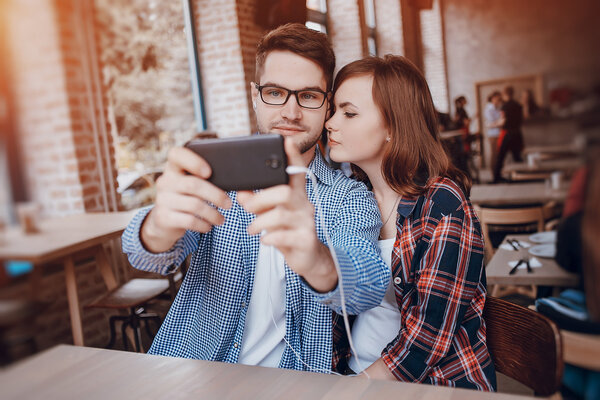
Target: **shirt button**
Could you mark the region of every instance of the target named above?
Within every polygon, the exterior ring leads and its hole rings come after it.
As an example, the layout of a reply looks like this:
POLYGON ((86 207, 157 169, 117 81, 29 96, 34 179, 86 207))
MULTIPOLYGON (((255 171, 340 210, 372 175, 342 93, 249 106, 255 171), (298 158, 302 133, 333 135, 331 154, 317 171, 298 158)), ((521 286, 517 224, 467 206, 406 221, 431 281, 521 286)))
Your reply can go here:
POLYGON ((245 308, 246 307, 246 303, 244 302, 241 304, 242 308, 245 308))
POLYGON ((397 285, 401 284, 402 282, 402 281, 401 277, 395 277, 394 279, 394 283, 397 285))
POLYGON ((238 348, 238 343, 236 343, 238 342, 234 343, 234 347, 237 348, 238 348))

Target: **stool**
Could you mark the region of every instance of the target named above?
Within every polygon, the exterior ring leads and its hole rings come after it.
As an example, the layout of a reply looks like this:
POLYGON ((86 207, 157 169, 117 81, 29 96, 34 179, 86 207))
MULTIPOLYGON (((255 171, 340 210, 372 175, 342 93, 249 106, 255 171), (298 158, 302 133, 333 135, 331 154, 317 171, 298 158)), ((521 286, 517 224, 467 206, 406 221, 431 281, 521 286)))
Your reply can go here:
POLYGON ((41 303, 32 300, 10 299, 0 300, 0 365, 6 365, 13 361, 9 349, 14 346, 24 344, 28 344, 32 354, 37 353, 37 347, 34 337, 34 331, 31 326, 27 327, 24 331, 11 335, 6 334, 12 329, 20 326, 24 326, 34 318, 42 307, 41 303))
POLYGON ((150 301, 157 298, 170 289, 170 282, 166 279, 145 279, 139 278, 131 280, 102 296, 90 304, 85 308, 96 308, 125 309, 129 310, 129 314, 125 316, 119 315, 109 317, 110 339, 107 348, 111 348, 115 345, 116 335, 116 321, 122 321, 122 337, 125 349, 128 350, 128 343, 125 333, 128 326, 132 328, 134 332, 135 348, 136 352, 141 352, 142 348, 141 333, 141 322, 144 321, 146 330, 149 336, 153 336, 148 322, 152 320, 159 329, 162 322, 158 314, 145 312, 144 306, 150 301))

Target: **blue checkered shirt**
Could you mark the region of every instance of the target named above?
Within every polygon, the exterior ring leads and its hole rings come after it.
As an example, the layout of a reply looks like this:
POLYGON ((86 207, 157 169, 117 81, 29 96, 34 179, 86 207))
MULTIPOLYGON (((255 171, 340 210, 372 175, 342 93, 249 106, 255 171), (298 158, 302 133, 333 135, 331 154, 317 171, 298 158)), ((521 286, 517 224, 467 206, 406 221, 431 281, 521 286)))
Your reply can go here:
MULTIPOLYGON (((165 274, 172 272, 174 265, 181 265, 188 254, 194 252, 189 269, 178 293, 149 351, 153 354, 236 363, 240 354, 247 310, 252 291, 259 248, 259 235, 249 236, 246 229, 256 216, 246 212, 235 200, 237 194, 230 192, 234 205, 228 210, 221 210, 227 222, 205 234, 189 231, 167 252, 159 254, 148 253, 139 240, 140 227, 150 208, 140 211, 132 220, 123 235, 123 249, 132 265, 137 269, 165 274)), ((310 166, 317 178, 319 196, 326 224, 340 264, 347 311, 351 314, 357 314, 380 304, 390 279, 390 270, 380 258, 377 241, 381 225, 380 213, 372 193, 362 184, 349 179, 339 171, 331 170, 318 151, 310 166)), ((286 265, 285 269, 286 285, 286 340, 314 371, 330 371, 332 355, 332 310, 341 313, 341 299, 338 287, 329 293, 318 293, 286 265)), ((287 344, 278 367, 299 370, 308 370, 287 344)), ((315 192, 311 181, 307 178, 306 189, 309 200, 315 205, 315 192)), ((325 243, 325 237, 317 220, 317 233, 320 240, 325 243)))

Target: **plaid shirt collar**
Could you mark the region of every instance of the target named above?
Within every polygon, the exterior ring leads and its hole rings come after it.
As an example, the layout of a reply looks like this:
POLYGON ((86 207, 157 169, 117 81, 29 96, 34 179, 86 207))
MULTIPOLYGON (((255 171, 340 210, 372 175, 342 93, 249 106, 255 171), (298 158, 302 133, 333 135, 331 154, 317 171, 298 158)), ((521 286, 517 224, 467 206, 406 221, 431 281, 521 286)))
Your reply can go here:
POLYGON ((309 165, 309 169, 313 171, 318 181, 328 186, 333 185, 335 172, 332 169, 327 163, 323 157, 318 144, 315 149, 315 154, 312 160, 309 165))
POLYGON ((415 207, 418 200, 418 198, 410 199, 411 198, 407 199, 403 198, 399 202, 397 210, 400 215, 405 219, 412 215, 415 210, 415 207))

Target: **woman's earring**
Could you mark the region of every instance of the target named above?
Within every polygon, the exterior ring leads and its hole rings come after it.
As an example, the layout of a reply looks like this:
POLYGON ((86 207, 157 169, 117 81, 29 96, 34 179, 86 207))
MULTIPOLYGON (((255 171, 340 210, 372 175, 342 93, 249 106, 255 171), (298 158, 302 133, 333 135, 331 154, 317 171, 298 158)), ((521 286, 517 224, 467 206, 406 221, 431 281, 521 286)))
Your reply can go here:
POLYGON ((257 107, 256 101, 252 101, 253 109, 256 109, 257 107))
POLYGON ((386 139, 386 142, 390 142, 391 141, 391 137, 388 136, 386 139))

